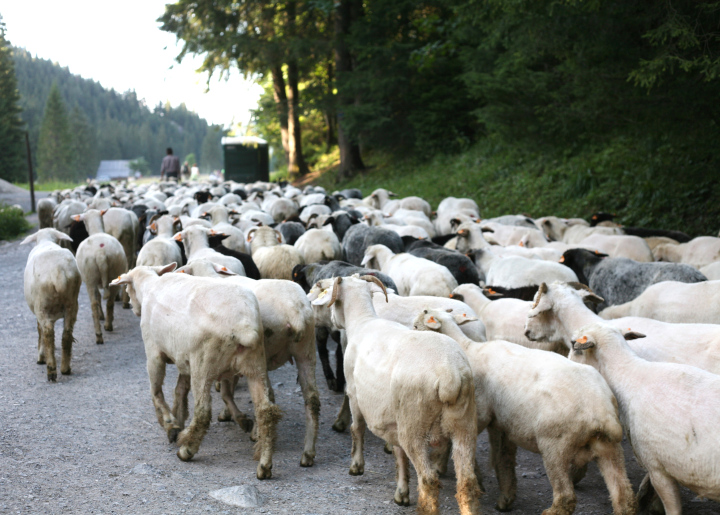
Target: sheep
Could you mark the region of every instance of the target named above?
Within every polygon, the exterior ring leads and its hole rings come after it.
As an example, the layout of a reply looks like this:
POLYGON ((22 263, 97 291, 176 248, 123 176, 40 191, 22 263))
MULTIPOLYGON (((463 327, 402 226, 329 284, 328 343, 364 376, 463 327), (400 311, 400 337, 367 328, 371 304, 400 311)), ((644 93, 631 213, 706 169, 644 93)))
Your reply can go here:
POLYGON ((458 284, 472 283, 470 284, 479 284, 480 279, 478 271, 473 262, 466 256, 456 251, 450 250, 426 240, 416 240, 405 248, 407 252, 417 257, 424 258, 446 267, 451 273, 458 284))
POLYGON ((137 266, 159 266, 168 264, 174 262, 178 263, 182 262, 182 257, 180 249, 176 242, 173 240, 173 236, 178 228, 179 221, 174 220, 170 215, 163 215, 150 224, 150 228, 158 235, 144 245, 140 250, 137 259, 137 266))
POLYGON ((543 282, 563 281, 567 282, 579 280, 574 272, 561 264, 537 259, 529 259, 518 256, 512 256, 500 257, 489 248, 473 250, 469 255, 483 273, 487 285, 508 288, 519 288, 531 285, 538 285, 543 282))
MULTIPOLYGON (((53 212, 53 228, 70 235, 70 230, 73 223, 73 216, 83 213, 87 207, 83 202, 72 200, 65 200, 57 205, 53 212)), ((62 240, 61 245, 62 247, 70 249, 72 245, 66 240, 62 240)))
POLYGON ((397 468, 397 487, 394 498, 398 505, 409 505, 408 472, 408 458, 412 461, 418 476, 418 514, 438 514, 439 481, 436 471, 431 467, 428 446, 451 442, 457 480, 456 498, 462 515, 478 514, 480 489, 474 470, 474 459, 477 434, 473 376, 468 361, 458 344, 446 336, 409 330, 405 326, 377 317, 370 297, 373 290, 385 293, 385 288, 376 277, 335 278, 331 290, 311 291, 309 297, 313 305, 332 310, 332 317, 338 328, 345 328, 348 343, 344 361, 350 407, 352 414, 352 452, 351 475, 362 475, 364 471, 363 443, 365 427, 394 446, 397 468))
POLYGON ((400 236, 396 233, 390 230, 380 227, 371 227, 364 224, 356 224, 348 228, 342 240, 343 251, 346 261, 356 266, 360 267, 365 255, 366 249, 375 244, 381 244, 387 246, 393 253, 401 253, 404 249, 404 245, 400 236))
MULTIPOLYGON (((91 306, 97 344, 104 344, 100 321, 103 315, 100 294, 100 289, 104 289, 104 296, 106 300, 105 331, 113 331, 114 303, 120 288, 111 284, 112 278, 126 272, 128 268, 127 260, 123 247, 117 239, 104 232, 103 213, 96 210, 89 210, 82 214, 74 215, 73 219, 78 222, 83 221, 90 236, 79 245, 77 252, 77 265, 87 290, 91 306)), ((128 293, 124 292, 124 304, 127 304, 128 293)))
POLYGON ((720 281, 716 280, 688 284, 675 281, 664 281, 650 286, 641 294, 633 300, 623 304, 608 307, 598 314, 606 320, 628 316, 636 316, 674 323, 720 323, 720 281))
POLYGON ((594 234, 615 235, 619 235, 623 234, 621 229, 605 227, 589 227, 586 222, 573 224, 570 221, 551 216, 536 219, 536 223, 550 241, 560 241, 569 244, 577 244, 589 236, 594 234))
POLYGON ((367 265, 371 268, 377 269, 390 276, 398 287, 398 294, 403 296, 424 295, 446 297, 459 285, 447 268, 434 262, 406 253, 394 254, 388 247, 378 244, 367 248, 361 266, 367 265))
POLYGON ((531 247, 528 242, 528 238, 523 238, 518 245, 512 245, 504 247, 496 246, 492 248, 493 252, 500 256, 514 255, 532 259, 542 259, 548 261, 558 262, 562 256, 562 252, 556 249, 547 246, 543 247, 531 247))
POLYGON ((295 265, 304 264, 304 260, 301 254, 295 247, 282 243, 282 236, 280 232, 269 227, 263 226, 249 230, 246 240, 251 244, 252 256, 258 268, 263 279, 281 279, 292 280, 292 272, 295 265))
POLYGON ((677 245, 667 244, 662 244, 655 247, 653 254, 656 261, 665 261, 688 264, 697 268, 701 268, 710 264, 716 261, 720 261, 720 237, 702 236, 694 239, 686 243, 681 243, 677 245))
POLYGON ((717 430, 720 420, 720 377, 692 366, 669 363, 648 362, 637 356, 627 344, 626 339, 643 336, 632 332, 624 334, 619 328, 598 324, 591 324, 580 329, 573 335, 570 359, 576 362, 590 365, 601 373, 618 401, 621 419, 638 460, 648 472, 650 482, 659 496, 668 515, 680 515, 682 510, 678 482, 700 495, 720 502, 720 476, 717 469, 720 458, 720 434, 717 430))
POLYGON ((193 225, 184 228, 181 232, 176 233, 173 239, 178 242, 182 242, 188 262, 198 259, 206 259, 227 268, 238 275, 246 275, 244 267, 241 261, 234 257, 224 255, 210 248, 208 238, 213 235, 217 234, 214 230, 198 225, 193 225))
MULTIPOLYGON (((139 222, 137 217, 134 212, 123 208, 112 207, 103 212, 103 222, 106 233, 116 238, 121 244, 125 253, 129 268, 134 268, 136 262, 137 236, 139 229, 139 222)), ((127 304, 123 307, 128 308, 127 304)))
POLYGON ((654 262, 653 253, 647 243, 641 238, 636 236, 616 235, 592 234, 578 243, 581 245, 595 248, 601 252, 609 255, 614 258, 626 258, 641 262, 654 262))
POLYGON ((548 242, 544 234, 535 227, 531 228, 511 225, 506 225, 499 223, 486 220, 481 223, 481 228, 490 230, 485 238, 488 242, 503 246, 517 245, 523 242, 523 246, 536 247, 544 247, 548 242))
POLYGON ((567 350, 564 343, 555 341, 551 342, 538 342, 528 339, 525 334, 525 322, 529 311, 532 306, 532 302, 511 298, 502 298, 491 301, 485 294, 492 295, 491 290, 484 290, 476 285, 464 284, 452 291, 451 298, 460 300, 469 306, 484 325, 487 339, 508 341, 528 348, 545 350, 567 355, 567 350))
POLYGON ((338 240, 342 242, 347 231, 352 225, 359 223, 359 219, 345 211, 337 211, 328 216, 328 218, 323 222, 322 226, 331 226, 332 231, 337 235, 338 240))
MULTIPOLYGON (((264 333, 264 341, 266 365, 268 372, 278 368, 287 362, 295 362, 298 372, 298 380, 304 397, 306 423, 305 444, 300 466, 308 467, 314 464, 320 406, 315 377, 315 367, 316 363, 314 339, 315 329, 314 312, 303 290, 297 284, 287 281, 265 279, 257 281, 236 275, 226 269, 206 260, 197 260, 176 271, 200 277, 227 277, 231 281, 248 289, 254 293, 258 302, 264 333)), ((219 421, 234 420, 240 424, 247 418, 239 412, 232 412, 233 403, 228 403, 226 408, 218 416, 219 421)), ((224 385, 227 390, 224 394, 232 396, 237 376, 231 385, 224 385)), ((269 397, 273 400, 272 388, 269 397)))
MULTIPOLYGON (((688 364, 720 375, 720 327, 713 324, 672 324, 641 317, 625 317, 606 322, 616 328, 638 331, 646 335, 646 338, 629 341, 630 348, 640 357, 648 361, 661 361, 688 364)), ((588 308, 588 303, 599 303, 603 300, 585 286, 578 283, 555 283, 542 286, 529 313, 525 326, 525 336, 532 341, 545 341, 551 343, 564 343, 566 349, 572 350, 571 342, 573 333, 583 325, 605 322, 588 308)))
MULTIPOLYGON (((115 287, 125 284, 130 292, 133 312, 139 317, 145 349, 151 393, 158 422, 164 429, 171 443, 177 441, 179 448, 176 456, 186 462, 196 454, 210 423, 211 407, 210 389, 215 380, 229 379, 238 374, 245 375, 253 402, 258 429, 256 456, 260 460, 255 473, 258 479, 270 478, 277 422, 281 417, 279 408, 270 401, 263 337, 263 329, 258 302, 254 294, 242 285, 220 279, 190 276, 185 274, 171 274, 177 265, 173 263, 162 267, 137 267, 110 283, 115 287), (162 389, 167 362, 176 364, 179 374, 172 411, 165 401, 162 389), (188 415, 187 394, 191 389, 195 401, 193 418, 189 427, 183 428, 188 415)), ((224 390, 223 399, 230 410, 238 411, 230 393, 224 390)))
POLYGON ((491 246, 484 237, 481 225, 475 222, 469 221, 456 225, 456 230, 457 238, 454 245, 446 245, 446 247, 454 248, 455 249, 462 253, 467 253, 475 249, 487 248, 491 246))
POLYGON ((229 215, 237 212, 229 210, 224 206, 220 205, 216 205, 209 209, 208 213, 211 217, 212 228, 217 232, 223 233, 229 236, 222 243, 226 247, 237 252, 247 253, 248 251, 245 242, 245 236, 243 232, 229 222, 229 215))
POLYGON ((661 244, 667 244, 678 245, 679 243, 678 241, 667 237, 657 236, 649 237, 644 238, 645 241, 653 252, 656 247, 661 244))
POLYGON ((53 228, 42 228, 37 232, 25 238, 21 244, 37 243, 29 254, 24 274, 24 293, 27 304, 37 319, 38 339, 38 364, 47 364, 47 378, 54 383, 57 379, 55 352, 54 324, 58 319, 63 318, 63 331, 61 343, 62 353, 60 372, 65 375, 71 374, 71 358, 73 339, 73 329, 77 318, 78 304, 78 296, 82 281, 75 258, 70 251, 59 246, 58 242, 62 240, 71 240, 69 236, 53 228))
POLYGON ((37 201, 37 209, 39 224, 39 229, 48 228, 53 228, 53 212, 58 203, 51 197, 41 199, 37 201))
POLYGON ((342 258, 342 247, 335 233, 331 231, 316 229, 310 229, 299 237, 294 246, 302 256, 305 263, 311 263, 324 260, 338 260, 342 258))
POLYGON ((420 312, 415 321, 415 329, 436 331, 449 336, 459 343, 467 355, 475 380, 475 396, 479 434, 487 427, 491 449, 491 462, 495 469, 500 491, 496 507, 500 511, 510 510, 516 494, 515 457, 518 446, 541 455, 553 492, 553 504, 544 514, 570 514, 574 512, 576 501, 572 476, 576 470, 582 470, 592 460, 596 461, 609 490, 615 514, 634 514, 638 508, 625 468, 622 446, 622 431, 615 398, 600 373, 554 354, 526 348, 505 341, 474 342, 465 336, 458 325, 464 323, 468 318, 433 309, 420 312))
POLYGON ((380 188, 373 191, 367 198, 363 199, 365 204, 372 208, 382 210, 384 205, 388 203, 391 197, 396 197, 396 194, 384 188, 380 188))
POLYGON ((670 263, 642 263, 626 258, 610 258, 605 254, 590 251, 583 249, 570 249, 563 254, 561 262, 574 271, 580 282, 590 287, 590 289, 605 300, 597 306, 599 311, 609 306, 631 301, 642 293, 648 286, 663 281, 676 281, 688 283, 702 282, 707 280, 705 276, 689 265, 670 263))
POLYGON ((705 266, 700 269, 700 273, 705 276, 709 280, 720 280, 720 261, 717 261, 705 266))
POLYGON ((281 233, 283 239, 286 243, 290 245, 294 245, 297 240, 306 230, 302 223, 294 221, 286 221, 277 225, 275 228, 277 230, 281 233))
POLYGON ((534 221, 529 217, 525 215, 506 215, 497 217, 484 220, 483 223, 494 223, 506 225, 511 226, 526 227, 531 229, 538 230, 538 228, 534 221))

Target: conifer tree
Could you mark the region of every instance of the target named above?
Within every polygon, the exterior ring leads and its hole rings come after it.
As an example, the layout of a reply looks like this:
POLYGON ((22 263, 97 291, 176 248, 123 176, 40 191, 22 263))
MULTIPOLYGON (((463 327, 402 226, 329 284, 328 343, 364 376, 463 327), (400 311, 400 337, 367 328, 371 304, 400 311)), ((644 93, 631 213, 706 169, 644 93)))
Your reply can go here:
POLYGON ((84 112, 76 105, 70 115, 70 123, 72 138, 72 149, 73 167, 77 174, 76 179, 84 179, 88 177, 94 177, 96 173, 98 163, 96 157, 96 143, 94 130, 84 112))
POLYGON ((73 143, 67 111, 59 89, 57 83, 53 83, 48 97, 40 130, 38 149, 38 176, 40 180, 63 180, 70 181, 78 179, 73 164, 73 143))
POLYGON ((20 97, 18 90, 10 44, 5 37, 5 26, 0 16, 0 150, 0 178, 10 181, 21 181, 26 178, 26 151, 24 143, 23 124, 20 117, 21 109, 19 105, 20 97))

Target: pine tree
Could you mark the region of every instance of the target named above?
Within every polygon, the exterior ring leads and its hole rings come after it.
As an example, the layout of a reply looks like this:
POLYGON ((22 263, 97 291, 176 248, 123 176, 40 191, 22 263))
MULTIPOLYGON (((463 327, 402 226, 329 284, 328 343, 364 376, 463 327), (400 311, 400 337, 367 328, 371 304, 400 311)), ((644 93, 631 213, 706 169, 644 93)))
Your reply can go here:
POLYGON ((11 46, 5 37, 5 26, 0 17, 0 150, 0 178, 10 181, 21 181, 27 177, 26 152, 24 143, 23 124, 20 117, 21 109, 19 105, 20 100, 11 52, 11 46))
POLYGON ((72 149, 73 167, 77 172, 76 179, 82 179, 95 176, 98 164, 96 156, 97 153, 95 135, 94 130, 84 112, 76 105, 72 111, 70 117, 70 124, 73 141, 72 149))
POLYGON ((73 166, 72 145, 73 147, 72 136, 66 108, 60 93, 57 83, 53 83, 47 101, 41 126, 38 147, 38 176, 40 180, 49 180, 53 179, 71 181, 77 179, 77 174, 73 166))

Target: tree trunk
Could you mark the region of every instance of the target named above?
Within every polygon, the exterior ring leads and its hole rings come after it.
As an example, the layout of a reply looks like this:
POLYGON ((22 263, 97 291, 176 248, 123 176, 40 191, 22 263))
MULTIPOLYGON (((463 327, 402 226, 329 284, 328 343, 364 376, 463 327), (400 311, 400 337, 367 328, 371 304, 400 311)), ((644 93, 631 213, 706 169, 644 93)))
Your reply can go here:
POLYGON ((342 76, 352 72, 352 57, 344 39, 349 33, 355 12, 363 7, 356 5, 358 0, 340 0, 336 5, 334 29, 335 35, 335 66, 338 79, 337 135, 341 161, 339 173, 339 178, 347 180, 366 168, 361 157, 359 146, 356 142, 350 140, 343 125, 344 108, 353 104, 354 100, 351 95, 345 94, 342 82, 347 80, 342 76))
POLYGON ((309 171, 308 167, 304 159, 302 148, 302 141, 301 126, 299 120, 299 101, 298 78, 298 69, 297 62, 293 59, 288 64, 288 144, 289 150, 288 169, 288 173, 290 180, 295 180, 299 177, 306 175, 309 171))
POLYGON ((328 106, 324 111, 324 118, 326 125, 326 135, 325 139, 326 147, 326 152, 330 152, 331 148, 336 144, 337 144, 336 131, 337 120, 333 109, 331 101, 333 97, 334 77, 334 64, 331 58, 327 60, 327 74, 328 78, 327 89, 328 106))
POLYGON ((276 65, 271 68, 273 84, 273 92, 279 119, 280 125, 282 144, 286 159, 289 163, 288 119, 288 102, 282 69, 280 65, 276 65))

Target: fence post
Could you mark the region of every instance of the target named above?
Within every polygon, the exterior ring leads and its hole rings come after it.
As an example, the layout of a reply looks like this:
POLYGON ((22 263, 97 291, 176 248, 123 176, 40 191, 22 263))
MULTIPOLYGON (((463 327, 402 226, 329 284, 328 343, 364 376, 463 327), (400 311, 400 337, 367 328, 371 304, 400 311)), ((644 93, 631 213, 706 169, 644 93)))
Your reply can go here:
POLYGON ((26 149, 27 153, 28 169, 28 175, 30 191, 31 203, 31 212, 34 213, 36 212, 36 208, 34 188, 34 181, 32 165, 31 153, 29 141, 29 136, 28 131, 25 131, 26 149))

